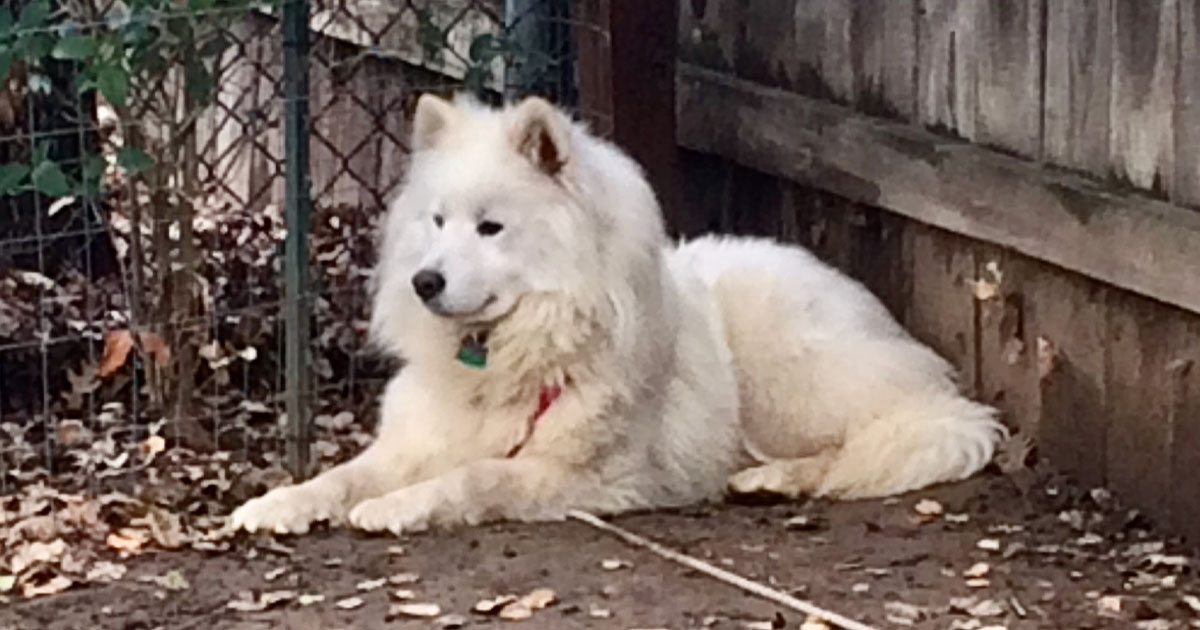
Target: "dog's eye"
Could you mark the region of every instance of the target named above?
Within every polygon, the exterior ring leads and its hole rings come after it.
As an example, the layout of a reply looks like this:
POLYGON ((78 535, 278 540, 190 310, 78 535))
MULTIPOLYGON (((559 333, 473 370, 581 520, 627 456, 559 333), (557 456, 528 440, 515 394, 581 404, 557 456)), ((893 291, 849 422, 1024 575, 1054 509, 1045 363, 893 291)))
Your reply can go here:
POLYGON ((444 224, 444 220, 443 216, 439 214, 435 214, 433 217, 433 222, 437 228, 441 228, 444 224))
POLYGON ((477 226, 477 232, 482 236, 492 236, 499 233, 503 230, 503 225, 493 221, 482 221, 477 226))

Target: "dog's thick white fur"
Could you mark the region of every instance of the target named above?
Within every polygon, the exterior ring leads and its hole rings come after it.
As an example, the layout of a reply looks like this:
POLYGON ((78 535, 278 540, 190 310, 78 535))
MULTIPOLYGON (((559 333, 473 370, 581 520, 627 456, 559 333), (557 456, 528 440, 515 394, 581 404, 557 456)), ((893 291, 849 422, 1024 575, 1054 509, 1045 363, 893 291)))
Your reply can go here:
POLYGON ((383 393, 378 437, 360 456, 299 485, 279 488, 240 507, 232 516, 233 527, 301 534, 316 520, 342 521, 366 530, 414 531, 432 525, 563 518, 571 508, 603 513, 686 504, 721 497, 727 490, 854 499, 889 495, 970 476, 989 462, 1004 431, 993 409, 960 396, 949 364, 911 338, 868 291, 805 251, 765 240, 709 237, 676 246, 667 243, 656 199, 635 162, 539 98, 497 110, 423 95, 414 116, 413 162, 384 223, 372 322, 374 338, 407 362, 383 393), (477 368, 455 359, 466 337, 486 331, 487 365, 477 368), (424 302, 413 289, 418 271, 433 271, 444 283, 424 302), (540 396, 555 386, 562 393, 534 423, 540 396))

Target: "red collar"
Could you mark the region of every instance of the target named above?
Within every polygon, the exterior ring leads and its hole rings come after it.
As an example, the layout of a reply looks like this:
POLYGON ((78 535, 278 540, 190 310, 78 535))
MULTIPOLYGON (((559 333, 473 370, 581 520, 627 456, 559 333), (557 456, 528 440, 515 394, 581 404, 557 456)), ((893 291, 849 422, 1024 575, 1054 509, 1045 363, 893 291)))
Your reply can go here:
POLYGON ((553 404, 562 395, 562 390, 561 386, 555 385, 545 387, 539 392, 537 408, 528 421, 528 428, 526 436, 510 450, 506 457, 511 458, 516 456, 532 435, 537 423, 553 404))

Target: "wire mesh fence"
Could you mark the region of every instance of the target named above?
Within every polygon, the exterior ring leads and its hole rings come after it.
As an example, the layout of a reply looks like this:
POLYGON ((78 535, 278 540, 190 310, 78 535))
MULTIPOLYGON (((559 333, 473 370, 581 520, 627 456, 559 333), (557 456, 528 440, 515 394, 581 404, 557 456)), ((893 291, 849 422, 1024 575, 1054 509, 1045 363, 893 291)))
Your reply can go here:
MULTIPOLYGON (((318 466, 343 459, 366 444, 374 418, 374 398, 394 366, 373 353, 365 338, 375 227, 405 168, 410 110, 419 92, 469 90, 487 101, 537 92, 569 107, 577 102, 575 34, 586 27, 569 0, 23 0, 0 8, 0 403, 0 521, 10 554, 30 540, 29 519, 49 517, 62 528, 142 522, 109 532, 120 540, 181 544, 191 533, 208 531, 230 507, 285 474, 288 427, 313 427, 300 433, 318 466), (302 258, 284 256, 289 246, 308 250, 302 258), (287 278, 303 284, 289 296, 287 278)), ((17 585, 34 594, 84 577, 89 568, 55 562, 13 570, 17 585)))

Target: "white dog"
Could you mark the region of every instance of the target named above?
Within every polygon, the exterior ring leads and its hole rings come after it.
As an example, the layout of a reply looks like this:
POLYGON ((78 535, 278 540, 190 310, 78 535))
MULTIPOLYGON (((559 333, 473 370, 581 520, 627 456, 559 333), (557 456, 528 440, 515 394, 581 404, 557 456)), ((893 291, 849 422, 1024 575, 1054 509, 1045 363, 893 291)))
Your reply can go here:
POLYGON ((230 523, 237 528, 302 534, 318 519, 395 532, 497 519, 560 519, 572 508, 604 513, 691 503, 720 497, 726 490, 853 499, 883 496, 968 477, 987 464, 1005 432, 994 410, 960 396, 949 364, 908 336, 870 292, 801 249, 752 239, 706 238, 674 247, 667 242, 657 201, 638 166, 612 145, 591 135, 543 99, 529 99, 499 111, 425 95, 418 102, 413 123, 413 156, 405 184, 389 210, 383 230, 372 325, 375 338, 407 362, 383 393, 378 437, 360 456, 299 485, 276 489, 236 510, 230 523))

